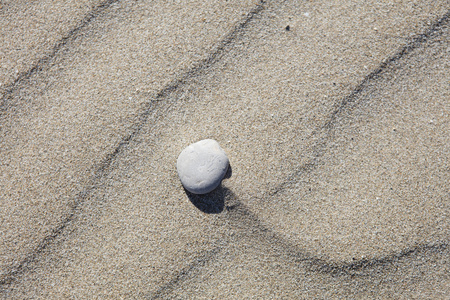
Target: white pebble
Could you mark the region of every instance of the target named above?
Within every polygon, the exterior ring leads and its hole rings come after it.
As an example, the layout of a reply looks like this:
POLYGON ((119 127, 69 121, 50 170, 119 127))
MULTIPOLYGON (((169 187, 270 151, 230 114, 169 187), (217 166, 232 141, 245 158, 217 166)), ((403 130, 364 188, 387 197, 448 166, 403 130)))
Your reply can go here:
POLYGON ((215 140, 210 139, 206 139, 190 145, 182 151, 177 160, 177 169, 181 182, 187 191, 196 194, 205 194, 210 192, 219 186, 228 169, 229 161, 224 151, 215 140))

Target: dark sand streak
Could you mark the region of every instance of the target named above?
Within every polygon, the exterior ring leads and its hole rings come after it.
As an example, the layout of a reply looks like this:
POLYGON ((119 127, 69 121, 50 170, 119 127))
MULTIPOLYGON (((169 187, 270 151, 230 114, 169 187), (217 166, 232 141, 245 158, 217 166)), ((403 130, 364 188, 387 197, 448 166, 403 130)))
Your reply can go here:
MULTIPOLYGON (((157 291, 151 295, 145 296, 146 299, 153 299, 170 298, 170 294, 188 280, 201 274, 201 269, 211 262, 215 260, 232 244, 239 244, 240 241, 245 240, 248 246, 249 240, 253 240, 255 245, 260 246, 276 253, 277 259, 296 264, 296 268, 305 270, 311 273, 318 273, 336 277, 345 277, 353 279, 358 279, 370 278, 374 279, 383 275, 380 271, 386 271, 387 268, 396 264, 400 264, 411 256, 436 252, 441 254, 448 253, 450 249, 448 243, 442 243, 431 245, 418 245, 384 257, 373 259, 366 259, 356 260, 350 263, 330 262, 317 258, 305 250, 293 245, 279 236, 263 225, 257 217, 243 204, 242 204, 232 192, 228 192, 225 202, 226 208, 226 212, 222 214, 222 221, 231 220, 229 224, 232 228, 237 230, 237 234, 233 237, 228 237, 228 239, 216 241, 221 243, 221 245, 207 251, 202 252, 189 266, 179 271, 166 283, 159 287, 157 291)), ((352 284, 358 284, 357 281, 352 284)))
POLYGON ((0 113, 5 112, 9 107, 9 102, 12 98, 12 94, 17 90, 20 89, 21 84, 28 80, 32 76, 42 70, 44 66, 48 65, 69 42, 77 38, 82 29, 83 29, 100 15, 113 4, 120 0, 106 0, 90 11, 80 22, 78 26, 69 31, 66 35, 56 42, 51 51, 48 55, 39 59, 30 69, 19 74, 17 78, 10 85, 6 87, 4 94, 0 97, 0 113))
POLYGON ((427 31, 414 37, 409 43, 391 57, 382 62, 375 70, 366 76, 350 94, 342 99, 331 113, 329 118, 324 125, 311 133, 309 137, 324 135, 313 148, 313 158, 291 174, 278 186, 268 193, 268 198, 282 191, 295 182, 303 174, 314 170, 317 166, 317 160, 325 154, 327 149, 327 145, 331 139, 335 128, 337 120, 343 112, 349 112, 357 106, 363 103, 357 100, 361 93, 371 87, 372 82, 377 80, 383 73, 387 72, 392 65, 398 61, 405 58, 409 54, 416 49, 422 46, 429 40, 439 37, 442 33, 441 29, 449 25, 450 17, 450 10, 437 21, 431 25, 427 31))
POLYGON ((231 193, 233 196, 229 198, 227 202, 233 202, 230 209, 230 203, 226 204, 228 208, 224 218, 231 220, 233 228, 238 229, 239 232, 237 240, 247 240, 252 239, 256 240, 258 244, 278 250, 280 255, 284 256, 290 261, 294 261, 299 263, 310 272, 315 272, 327 274, 334 276, 341 276, 362 277, 370 275, 375 268, 387 266, 402 260, 415 254, 431 251, 444 252, 449 252, 449 244, 445 242, 438 243, 430 245, 418 245, 384 257, 369 259, 360 259, 350 263, 342 262, 327 261, 315 257, 306 250, 292 244, 267 228, 254 214, 231 193))
MULTIPOLYGON (((68 225, 74 221, 79 213, 79 208, 98 186, 98 181, 109 173, 111 165, 123 148, 128 145, 130 141, 138 135, 142 128, 146 123, 151 113, 157 105, 159 103, 167 104, 165 100, 175 92, 188 80, 203 73, 222 58, 222 54, 227 52, 228 48, 232 47, 234 41, 238 39, 249 22, 264 10, 265 1, 261 0, 233 30, 222 40, 218 44, 214 51, 183 74, 179 78, 174 80, 157 93, 156 98, 149 101, 144 110, 140 115, 139 120, 134 126, 131 133, 123 137, 113 152, 108 154, 100 165, 90 180, 86 188, 76 195, 68 214, 62 218, 63 220, 54 230, 41 241, 34 251, 33 251, 15 268, 0 278, 0 293, 5 292, 7 288, 24 274, 31 264, 39 259, 39 255, 55 241, 64 231, 68 225)), ((49 63, 52 59, 70 39, 74 38, 81 29, 94 19, 102 11, 118 0, 109 0, 106 1, 86 17, 82 25, 72 30, 67 36, 57 43, 51 55, 42 59, 31 69, 16 80, 14 84, 10 87, 6 96, 2 98, 0 106, 0 112, 6 109, 5 105, 7 97, 16 90, 21 82, 27 79, 33 74, 41 70, 41 65, 49 63)))
MULTIPOLYGON (((206 58, 161 90, 153 101, 149 102, 140 117, 131 134, 125 136, 112 153, 108 154, 85 189, 77 195, 69 214, 65 219, 51 234, 44 238, 37 248, 14 270, 0 279, 0 291, 4 291, 6 287, 10 285, 27 270, 29 265, 38 259, 40 254, 56 239, 77 216, 80 206, 93 192, 97 187, 97 182, 109 172, 111 164, 126 145, 139 134, 158 102, 163 102, 189 80, 202 74, 222 58, 223 53, 227 52, 228 48, 233 46, 233 42, 238 39, 249 22, 264 10, 265 1, 261 1, 247 16, 245 20, 236 26, 219 44, 215 51, 206 58)), ((277 236, 262 225, 257 218, 244 206, 237 199, 233 199, 234 203, 227 207, 226 217, 241 228, 241 233, 247 237, 252 236, 261 242, 267 243, 268 240, 279 246, 286 256, 291 258, 300 263, 305 262, 310 266, 310 270, 336 275, 364 275, 366 270, 399 261, 416 253, 427 251, 448 251, 448 244, 444 243, 432 246, 428 245, 421 245, 384 258, 369 260, 362 260, 349 264, 328 263, 324 261, 307 256, 277 236), (363 270, 361 274, 356 272, 363 270)), ((374 71, 367 76, 363 80, 350 94, 341 101, 323 127, 318 130, 327 132, 327 136, 334 130, 336 120, 342 111, 348 111, 361 92, 370 86, 370 83, 374 80, 391 65, 405 56, 436 35, 440 28, 447 25, 450 14, 450 10, 425 32, 417 37, 393 56, 385 61, 374 71)), ((56 44, 51 54, 41 59, 29 71, 22 73, 16 81, 7 88, 6 94, 2 97, 0 107, 1 112, 7 108, 7 100, 22 82, 41 69, 43 64, 47 63, 60 51, 62 47, 99 14, 117 0, 110 0, 104 2, 86 17, 80 26, 74 29, 56 44)), ((199 269, 219 254, 222 248, 218 247, 201 255, 188 267, 182 270, 171 280, 160 288, 153 298, 157 298, 168 293, 180 282, 197 273, 199 269)), ((321 157, 326 151, 326 145, 329 138, 325 138, 322 142, 319 142, 315 148, 315 158, 297 170, 272 192, 266 197, 271 197, 282 190, 289 184, 303 173, 311 171, 316 165, 316 159, 321 157)), ((318 135, 317 131, 312 135, 318 135)))
MULTIPOLYGON (((252 238, 257 240, 259 244, 269 244, 279 250, 279 254, 289 260, 294 261, 310 272, 327 274, 331 276, 366 277, 374 275, 376 271, 401 262, 411 256, 430 252, 449 253, 449 243, 444 242, 431 245, 417 245, 411 248, 404 249, 398 253, 383 257, 372 259, 360 259, 350 263, 344 262, 330 262, 315 257, 304 250, 287 242, 264 226, 254 214, 240 202, 233 193, 229 192, 232 196, 227 197, 225 205, 227 211, 223 217, 231 220, 233 226, 239 229, 240 239, 247 239, 252 238)), ((326 153, 326 147, 335 129, 336 122, 341 114, 350 110, 363 102, 357 101, 362 92, 371 87, 371 83, 376 80, 396 62, 404 58, 413 51, 422 46, 428 41, 441 35, 440 29, 449 24, 450 10, 424 33, 418 35, 409 43, 391 57, 382 62, 373 72, 366 76, 358 86, 346 97, 339 103, 331 114, 328 121, 320 128, 310 135, 313 136, 325 133, 325 137, 313 147, 315 154, 313 159, 299 168, 274 190, 269 193, 264 199, 270 198, 282 191, 289 185, 296 181, 302 174, 313 171, 317 165, 317 160, 326 153)), ((223 250, 223 245, 201 255, 187 268, 182 270, 158 290, 150 299, 157 299, 168 295, 185 281, 199 274, 199 268, 205 266, 207 262, 214 260, 223 250)), ((225 243, 231 245, 231 239, 225 243)))
POLYGON ((208 262, 214 259, 224 248, 219 246, 209 251, 205 251, 194 260, 190 265, 185 268, 181 270, 170 280, 165 284, 159 287, 157 291, 153 295, 149 296, 145 296, 142 298, 149 299, 159 299, 170 294, 171 290, 172 291, 187 279, 193 277, 200 272, 201 268, 205 266, 208 262))

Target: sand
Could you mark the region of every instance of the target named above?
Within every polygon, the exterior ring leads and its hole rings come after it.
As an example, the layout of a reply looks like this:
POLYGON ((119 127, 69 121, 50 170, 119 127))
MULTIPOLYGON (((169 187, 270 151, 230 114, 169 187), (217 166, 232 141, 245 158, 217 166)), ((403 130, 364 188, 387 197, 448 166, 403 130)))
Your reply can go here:
POLYGON ((381 4, 377 1, 321 1, 315 2, 279 1, 176 2, 158 1, 87 1, 83 5, 73 1, 59 1, 57 5, 3 1, 1 11, 2 39, 1 78, 1 227, 0 263, 1 295, 5 298, 205 298, 234 298, 446 298, 450 292, 448 239, 450 130, 448 1, 422 1, 381 4), (176 173, 176 157, 187 145, 207 137, 217 140, 229 156, 232 172, 219 189, 205 197, 186 194, 176 173))

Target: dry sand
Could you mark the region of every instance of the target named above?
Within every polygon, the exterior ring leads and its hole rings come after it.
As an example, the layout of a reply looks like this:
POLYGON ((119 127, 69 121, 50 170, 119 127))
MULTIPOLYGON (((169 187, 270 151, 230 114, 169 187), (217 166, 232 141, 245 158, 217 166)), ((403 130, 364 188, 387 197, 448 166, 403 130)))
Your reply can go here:
POLYGON ((1 11, 1 98, 0 131, 1 237, 0 253, 1 295, 6 298, 236 298, 448 298, 450 291, 449 263, 450 99, 449 22, 448 1, 401 1, 382 4, 377 1, 234 1, 200 2, 154 1, 83 1, 58 1, 58 5, 3 1, 1 11), (189 144, 203 138, 216 138, 230 157, 232 173, 219 190, 205 196, 186 195, 177 177, 175 162, 180 151, 189 144))

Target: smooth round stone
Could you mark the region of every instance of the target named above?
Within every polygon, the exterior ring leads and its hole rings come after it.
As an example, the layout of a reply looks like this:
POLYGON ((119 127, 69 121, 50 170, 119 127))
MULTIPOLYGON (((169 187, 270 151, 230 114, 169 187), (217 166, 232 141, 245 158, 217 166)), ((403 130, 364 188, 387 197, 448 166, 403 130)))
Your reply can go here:
POLYGON ((210 139, 206 139, 190 145, 182 151, 177 160, 177 169, 181 182, 187 191, 196 194, 205 194, 212 191, 219 186, 227 171, 229 164, 228 158, 223 150, 215 140, 210 139))

